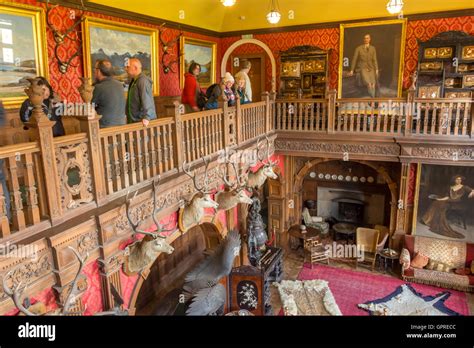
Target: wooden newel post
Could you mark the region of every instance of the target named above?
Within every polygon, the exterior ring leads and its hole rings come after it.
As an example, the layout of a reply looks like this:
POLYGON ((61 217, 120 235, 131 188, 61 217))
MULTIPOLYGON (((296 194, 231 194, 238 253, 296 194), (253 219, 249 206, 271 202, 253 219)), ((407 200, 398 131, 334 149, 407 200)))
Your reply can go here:
POLYGON ((99 121, 102 117, 96 113, 94 105, 91 102, 94 88, 91 84, 90 78, 81 78, 83 83, 78 89, 84 103, 81 114, 75 116, 79 121, 81 132, 86 132, 88 139, 88 145, 91 175, 93 179, 93 183, 95 198, 96 202, 101 203, 99 202, 106 197, 106 187, 104 174, 105 170, 102 164, 102 153, 100 145, 100 137, 99 130, 100 128, 99 121))
POLYGON ((176 162, 177 162, 178 171, 181 171, 184 160, 183 143, 183 129, 181 117, 181 111, 180 104, 177 100, 173 102, 174 108, 174 118, 175 134, 174 145, 176 162))
POLYGON ((56 122, 51 122, 43 111, 42 106, 44 91, 43 86, 38 85, 38 79, 29 79, 31 85, 24 90, 33 106, 32 116, 27 124, 28 127, 34 129, 32 133, 33 138, 37 141, 40 148, 40 159, 42 167, 44 184, 49 214, 52 222, 59 219, 62 215, 62 211, 58 175, 52 128, 56 122))
POLYGON ((415 110, 415 92, 416 92, 415 88, 410 88, 408 91, 407 97, 407 101, 405 129, 405 136, 411 136, 412 134, 412 129, 413 117, 415 110))
POLYGON ((242 126, 241 122, 242 116, 240 99, 237 94, 236 97, 236 104, 235 123, 235 143, 240 145, 241 139, 242 126))
POLYGON ((264 92, 263 94, 262 92, 262 101, 265 101, 265 134, 267 134, 270 130, 270 97, 268 92, 264 92))
POLYGON ((229 120, 228 113, 229 113, 228 109, 229 109, 227 100, 225 101, 222 106, 223 112, 222 125, 223 129, 224 145, 225 148, 229 146, 230 144, 230 139, 229 120))
POLYGON ((328 92, 328 133, 334 133, 335 120, 336 114, 336 90, 333 89, 328 92))

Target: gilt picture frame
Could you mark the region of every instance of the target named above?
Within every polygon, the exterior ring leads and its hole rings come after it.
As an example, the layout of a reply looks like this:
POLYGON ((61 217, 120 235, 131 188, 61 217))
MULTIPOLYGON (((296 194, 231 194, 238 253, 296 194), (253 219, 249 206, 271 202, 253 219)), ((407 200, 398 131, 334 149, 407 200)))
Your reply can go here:
POLYGON ((198 39, 182 36, 180 39, 180 86, 182 90, 184 86, 184 75, 188 72, 190 65, 195 62, 201 65, 201 72, 197 77, 200 87, 204 88, 208 87, 216 82, 217 46, 216 42, 209 41, 198 39))
POLYGON ((474 220, 472 214, 474 207, 474 195, 469 197, 471 191, 474 187, 474 167, 465 166, 428 164, 423 163, 418 166, 414 207, 412 234, 435 238, 474 243, 474 220), (455 187, 458 191, 453 191, 455 187))
POLYGON ((402 90, 404 54, 407 19, 395 19, 397 20, 378 21, 344 24, 340 24, 340 43, 338 93, 338 98, 389 98, 400 97, 402 90), (370 36, 370 42, 368 47, 364 46, 366 34, 370 36))
POLYGON ((37 76, 42 76, 49 79, 48 57, 45 34, 46 32, 44 9, 38 7, 9 3, 0 3, 0 97, 5 107, 10 108, 18 108, 27 97, 24 89, 29 85, 28 78, 33 78, 37 76))
POLYGON ((138 58, 142 64, 144 74, 151 78, 153 82, 153 93, 155 96, 159 94, 159 62, 158 41, 159 35, 158 30, 150 28, 115 22, 87 16, 83 23, 82 31, 83 35, 84 69, 84 73, 86 77, 93 78, 96 59, 109 59, 112 63, 116 78, 124 84, 124 92, 128 91, 128 78, 125 68, 130 58, 138 58))

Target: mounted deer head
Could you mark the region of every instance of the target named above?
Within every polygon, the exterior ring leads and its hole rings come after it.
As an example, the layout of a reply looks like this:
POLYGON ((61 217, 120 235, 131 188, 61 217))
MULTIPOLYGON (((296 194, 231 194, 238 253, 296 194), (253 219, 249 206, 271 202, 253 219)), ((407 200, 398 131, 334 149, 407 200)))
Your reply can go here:
POLYGON ((220 175, 226 187, 227 191, 222 191, 216 194, 215 199, 219 206, 218 209, 221 210, 228 210, 234 208, 238 203, 247 204, 252 204, 252 199, 247 195, 245 190, 246 184, 245 180, 243 180, 242 175, 239 175, 237 167, 235 162, 228 161, 226 155, 226 161, 223 166, 225 170, 220 171, 220 175), (229 164, 231 165, 234 171, 235 175, 235 181, 230 183, 229 179, 228 170, 229 164))
POLYGON ((210 162, 210 158, 202 157, 205 167, 204 177, 202 186, 198 186, 195 170, 191 173, 185 161, 182 167, 184 172, 193 180, 194 187, 198 192, 193 197, 190 202, 185 205, 180 211, 179 222, 179 229, 184 232, 189 228, 199 223, 204 216, 204 209, 209 208, 218 209, 218 204, 212 199, 211 194, 212 190, 210 190, 209 185, 208 167, 210 162))
POLYGON ((49 0, 46 0, 46 20, 48 28, 52 31, 55 42, 54 53, 56 58, 58 62, 58 66, 59 70, 62 74, 65 74, 70 66, 77 67, 70 64, 77 57, 81 55, 80 48, 68 58, 64 59, 60 58, 58 51, 60 46, 68 39, 72 41, 79 41, 79 36, 77 33, 76 29, 86 18, 84 15, 86 9, 84 5, 82 0, 81 1, 82 9, 80 14, 78 17, 72 10, 69 18, 74 19, 74 23, 64 32, 59 31, 50 21, 51 11, 55 9, 59 5, 51 6, 49 4, 49 0), (75 37, 70 35, 73 33, 76 33, 75 37), (75 18, 79 17, 79 19, 75 18))
POLYGON ((166 236, 161 235, 162 232, 168 232, 172 230, 168 229, 164 229, 158 221, 156 217, 159 212, 162 211, 168 200, 168 196, 160 207, 158 208, 156 194, 157 196, 157 187, 159 186, 160 176, 158 179, 153 181, 153 188, 152 192, 154 209, 152 213, 152 218, 156 226, 154 232, 148 232, 138 229, 139 222, 135 223, 132 220, 130 212, 130 201, 127 193, 126 204, 126 212, 129 222, 132 227, 134 236, 137 234, 142 234, 146 236, 142 239, 125 248, 126 259, 123 266, 124 273, 128 275, 133 275, 141 271, 156 259, 161 252, 164 252, 170 254, 175 250, 166 240, 166 236))
MULTIPOLYGON (((55 315, 61 316, 74 315, 83 315, 85 311, 81 312, 71 312, 70 308, 76 300, 81 291, 79 285, 80 281, 86 279, 85 275, 81 274, 89 255, 86 253, 85 257, 81 257, 78 251, 69 245, 69 247, 72 251, 79 262, 79 268, 71 284, 71 289, 64 302, 64 307, 48 312, 44 303, 38 302, 33 305, 25 305, 25 303, 30 303, 29 299, 23 300, 23 292, 26 290, 27 286, 21 288, 21 281, 13 290, 8 286, 7 281, 12 271, 8 272, 5 278, 2 279, 4 293, 13 300, 14 304, 21 314, 28 316, 55 315)), ((115 306, 114 310, 95 313, 94 315, 128 315, 128 311, 115 306)), ((117 296, 119 296, 114 287, 115 292, 114 297, 117 303, 117 296)), ((123 299, 118 299, 119 304, 123 303, 123 299)))
MULTIPOLYGON (((265 182, 267 178, 276 179, 279 177, 274 172, 274 168, 278 163, 278 161, 276 162, 271 161, 270 156, 270 141, 267 136, 265 136, 266 140, 266 146, 267 162, 262 165, 255 173, 249 172, 247 187, 251 189, 257 188, 257 189, 261 187, 265 182)), ((260 156, 260 139, 258 139, 257 144, 257 157, 259 161, 263 163, 264 158, 260 156)))

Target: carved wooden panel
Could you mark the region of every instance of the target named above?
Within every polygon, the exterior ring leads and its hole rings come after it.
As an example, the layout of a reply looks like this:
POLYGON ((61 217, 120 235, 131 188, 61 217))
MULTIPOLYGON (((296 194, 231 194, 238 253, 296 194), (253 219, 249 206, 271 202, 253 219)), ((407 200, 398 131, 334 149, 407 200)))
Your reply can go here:
POLYGON ((87 144, 84 142, 79 144, 62 146, 56 147, 56 156, 58 175, 58 182, 60 183, 61 201, 63 209, 68 210, 76 208, 82 204, 91 202, 94 198, 92 192, 92 182, 87 144))
MULTIPOLYGON (((24 291, 25 297, 37 294, 38 292, 54 285, 53 264, 53 256, 46 240, 42 239, 17 249, 16 245, 10 245, 7 243, 6 247, 7 254, 0 258, 0 275, 2 282, 5 281, 10 288, 16 287, 20 283, 27 287, 24 291)), ((14 307, 13 303, 3 292, 3 287, 0 285, 0 313, 3 313, 14 307)))

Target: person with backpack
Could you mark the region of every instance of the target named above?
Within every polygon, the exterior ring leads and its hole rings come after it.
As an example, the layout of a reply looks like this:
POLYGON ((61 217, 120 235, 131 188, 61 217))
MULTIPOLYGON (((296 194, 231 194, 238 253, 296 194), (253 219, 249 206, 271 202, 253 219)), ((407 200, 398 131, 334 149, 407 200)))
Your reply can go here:
POLYGON ((184 74, 185 81, 181 100, 185 108, 186 113, 198 112, 203 108, 205 101, 202 97, 203 93, 201 89, 197 80, 197 76, 200 75, 201 67, 198 63, 194 62, 190 66, 188 72, 184 74))
POLYGON ((250 98, 248 97, 246 85, 246 81, 244 77, 245 76, 240 75, 238 78, 236 75, 236 79, 237 83, 236 86, 235 94, 240 100, 240 104, 246 104, 251 102, 250 98))
POLYGON ((215 83, 207 88, 206 92, 206 96, 207 100, 204 107, 205 110, 217 109, 218 107, 218 102, 219 98, 222 93, 222 91, 221 86, 217 83, 215 83))

